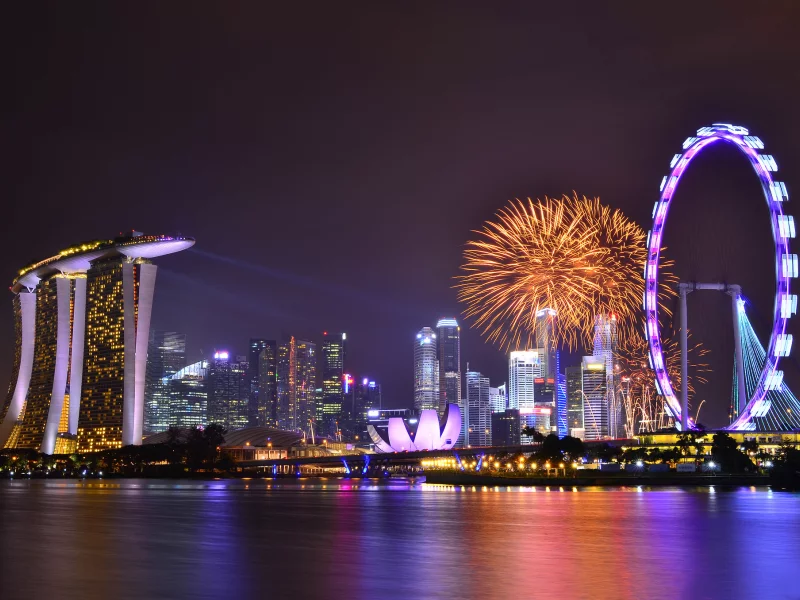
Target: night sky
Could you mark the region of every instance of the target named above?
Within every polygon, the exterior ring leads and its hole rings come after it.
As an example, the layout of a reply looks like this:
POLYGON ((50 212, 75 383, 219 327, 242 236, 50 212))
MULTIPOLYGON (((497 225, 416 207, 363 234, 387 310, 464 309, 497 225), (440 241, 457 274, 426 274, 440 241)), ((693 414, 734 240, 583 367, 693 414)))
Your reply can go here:
MULTIPOLYGON (((417 329, 460 311, 453 286, 465 240, 511 198, 576 192, 600 198, 649 228, 650 212, 672 156, 698 127, 721 121, 744 125, 766 142, 792 195, 800 192, 800 45, 796 31, 800 10, 798 2, 728 2, 661 4, 642 2, 585 3, 480 2, 237 4, 227 3, 70 3, 5 6, 0 23, 0 127, 3 234, 0 238, 0 271, 10 284, 18 268, 78 241, 112 237, 124 229, 195 236, 195 250, 159 259, 153 327, 187 332, 191 359, 219 347, 245 353, 249 336, 277 338, 287 334, 318 340, 323 330, 348 332, 348 371, 381 381, 387 406, 409 406, 412 401, 412 342, 417 329)), ((740 283, 752 304, 752 321, 763 337, 770 322, 775 282, 768 215, 756 176, 734 148, 717 147, 696 159, 679 187, 664 240, 682 278, 740 283)), ((730 304, 723 295, 707 292, 690 296, 690 329, 712 352, 713 382, 698 391, 707 400, 700 421, 721 426, 728 409, 733 355, 730 304)), ((507 379, 506 358, 472 331, 463 331, 462 358, 497 384, 507 379)), ((7 382, 14 348, 10 291, 6 313, 0 312, 0 382, 7 382)), ((796 392, 800 392, 800 368, 788 360, 783 367, 796 392)))

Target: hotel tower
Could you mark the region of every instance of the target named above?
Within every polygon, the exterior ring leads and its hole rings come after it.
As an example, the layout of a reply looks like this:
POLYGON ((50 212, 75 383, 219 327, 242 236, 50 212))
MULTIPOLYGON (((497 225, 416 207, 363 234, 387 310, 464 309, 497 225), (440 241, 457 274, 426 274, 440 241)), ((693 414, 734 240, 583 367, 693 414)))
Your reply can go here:
POLYGON ((114 239, 88 242, 65 249, 54 256, 23 268, 12 284, 16 344, 12 377, 7 395, 0 409, 0 447, 33 449, 43 453, 90 452, 141 444, 148 341, 157 267, 150 260, 186 249, 194 244, 193 238, 144 235, 133 232, 114 239))

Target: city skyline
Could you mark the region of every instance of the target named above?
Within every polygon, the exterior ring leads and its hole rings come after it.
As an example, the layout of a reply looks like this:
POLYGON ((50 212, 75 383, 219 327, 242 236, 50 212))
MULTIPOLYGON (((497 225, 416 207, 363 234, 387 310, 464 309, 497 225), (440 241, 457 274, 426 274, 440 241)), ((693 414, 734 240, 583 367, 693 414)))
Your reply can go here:
POLYGON ((0 272, 8 288, 0 308, 0 568, 4 600, 140 598, 463 598, 722 599, 795 597, 800 536, 800 210, 800 121, 797 108, 800 2, 727 0, 662 4, 637 0, 580 3, 454 0, 313 2, 7 3, 1 24, 0 195, 3 201, 0 272))
MULTIPOLYGON (((397 60, 400 33, 345 24, 346 35, 336 35, 322 22, 309 24, 314 34, 304 43, 288 29, 263 37, 251 35, 253 22, 296 22, 302 16, 291 6, 252 22, 235 17, 229 27, 209 22, 214 35, 190 33, 181 43, 129 56, 124 30, 144 40, 162 35, 155 22, 180 27, 184 17, 173 7, 141 20, 120 19, 110 30, 84 30, 80 11, 58 13, 63 27, 47 21, 14 39, 8 96, 3 98, 8 147, 30 150, 10 153, 3 194, 10 199, 9 222, 27 223, 29 206, 39 209, 35 237, 19 227, 0 239, 0 271, 9 275, 36 254, 36 239, 58 248, 107 230, 186 231, 203 242, 161 268, 152 327, 187 332, 187 358, 194 362, 223 346, 245 355, 249 337, 281 340, 287 331, 305 340, 326 329, 346 332, 364 343, 348 353, 354 371, 380 374, 386 404, 402 406, 414 386, 408 381, 403 343, 434 315, 461 315, 452 285, 467 236, 510 199, 577 192, 596 196, 646 227, 665 163, 688 132, 719 120, 746 124, 763 136, 783 165, 800 165, 800 152, 792 142, 799 134, 784 87, 786 71, 776 54, 794 55, 787 20, 777 10, 761 13, 759 34, 771 44, 742 46, 744 4, 722 13, 703 5, 640 28, 632 14, 605 14, 596 7, 577 13, 566 27, 554 7, 532 14, 493 13, 479 45, 475 8, 464 8, 466 25, 443 47, 434 31, 451 29, 452 15, 442 8, 429 7, 429 26, 402 10, 394 17, 421 37, 428 51, 397 60), (74 93, 42 58, 54 54, 75 78, 74 93), (538 58, 562 42, 566 31, 579 34, 568 51, 543 64, 538 58), (744 64, 762 63, 767 88, 756 94, 744 64), (215 65, 206 74, 184 68, 189 56, 203 57, 215 65), (192 93, 214 80, 231 91, 226 97, 192 93), (602 97, 589 100, 587 94, 538 93, 542 90, 591 89, 602 97), (463 65, 504 65, 476 78, 463 65), (534 23, 526 36, 499 35, 521 23, 534 23), (367 62, 334 60, 334 56, 363 56, 367 62), (696 23, 702 23, 709 35, 698 41, 696 23), (74 108, 62 128, 63 106, 74 108), (236 52, 240 39, 247 40, 247 52, 236 52), (40 98, 35 107, 22 98, 40 98), (225 64, 242 65, 235 74, 225 64), (411 77, 417 85, 397 85, 411 77), (601 25, 610 35, 595 35, 601 25)), ((759 310, 769 310, 774 277, 758 266, 769 262, 769 225, 759 201, 759 183, 731 148, 710 148, 686 175, 664 240, 683 280, 736 280, 759 310)), ((697 388, 709 426, 726 421, 732 335, 716 297, 692 297, 692 314, 713 317, 689 320, 696 339, 707 345, 714 377, 697 388)), ((462 359, 500 382, 507 360, 461 318, 462 359)), ((13 321, 5 319, 0 330, 0 386, 11 380, 13 321)), ((372 6, 367 18, 390 23, 385 8, 372 6)), ((791 387, 800 388, 797 368, 785 368, 791 387)), ((565 365, 579 363, 581 352, 561 359, 565 365)), ((790 190, 799 184, 791 171, 785 181, 790 190)))

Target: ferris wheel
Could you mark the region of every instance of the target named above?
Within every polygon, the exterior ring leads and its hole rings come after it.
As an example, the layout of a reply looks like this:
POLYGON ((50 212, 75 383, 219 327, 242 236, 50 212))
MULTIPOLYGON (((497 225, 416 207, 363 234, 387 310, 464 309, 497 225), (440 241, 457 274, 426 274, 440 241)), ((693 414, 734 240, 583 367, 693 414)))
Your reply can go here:
POLYGON ((775 251, 776 287, 772 328, 763 366, 752 394, 748 394, 747 403, 729 429, 752 429, 752 419, 764 415, 770 408, 768 393, 783 388, 783 371, 778 368, 780 359, 789 355, 792 347, 792 335, 787 332, 787 322, 797 312, 797 295, 790 293, 790 281, 798 276, 798 256, 790 252, 790 240, 795 237, 795 223, 793 217, 785 214, 784 209, 788 196, 785 184, 775 179, 778 168, 773 156, 763 152, 764 144, 761 139, 750 134, 746 128, 724 123, 716 123, 698 130, 696 135, 685 139, 682 153, 675 154, 670 164, 670 173, 662 179, 659 198, 653 209, 653 224, 647 239, 648 254, 644 272, 645 288, 643 303, 645 314, 645 335, 648 341, 650 365, 655 374, 656 386, 665 400, 665 408, 683 430, 695 427, 688 415, 686 380, 682 383, 681 400, 678 399, 668 373, 662 347, 658 313, 658 267, 667 215, 681 177, 693 159, 704 149, 718 142, 724 142, 736 146, 747 158, 759 179, 769 211, 775 251))

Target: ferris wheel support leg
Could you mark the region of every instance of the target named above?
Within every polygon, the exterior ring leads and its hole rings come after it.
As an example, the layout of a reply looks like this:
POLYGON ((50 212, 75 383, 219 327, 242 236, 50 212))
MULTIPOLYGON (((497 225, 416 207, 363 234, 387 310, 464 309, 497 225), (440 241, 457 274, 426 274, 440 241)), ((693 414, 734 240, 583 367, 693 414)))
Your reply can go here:
POLYGON ((735 356, 737 383, 737 416, 741 414, 744 410, 747 404, 747 391, 745 385, 743 354, 740 325, 739 312, 739 299, 741 295, 741 288, 738 286, 729 286, 729 292, 732 297, 734 333, 735 345, 735 356))
POLYGON ((687 304, 687 295, 689 291, 689 284, 679 284, 680 304, 680 314, 681 332, 680 336, 681 354, 681 431, 687 431, 689 418, 688 415, 688 327, 687 304))

